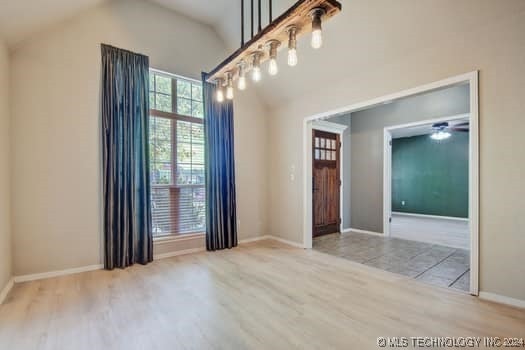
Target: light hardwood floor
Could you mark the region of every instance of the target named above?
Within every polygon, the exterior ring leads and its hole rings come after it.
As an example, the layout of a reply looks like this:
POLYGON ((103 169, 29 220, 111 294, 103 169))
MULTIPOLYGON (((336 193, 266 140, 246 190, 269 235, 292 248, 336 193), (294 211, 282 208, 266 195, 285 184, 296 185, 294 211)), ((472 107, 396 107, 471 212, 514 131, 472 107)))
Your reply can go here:
POLYGON ((376 340, 378 336, 478 336, 525 337, 525 311, 483 301, 461 293, 431 286, 323 253, 289 247, 272 240, 243 245, 235 249, 213 253, 203 253, 160 260, 147 266, 136 266, 125 270, 97 271, 25 283, 16 285, 0 309, 0 349, 273 349, 377 349, 376 340))

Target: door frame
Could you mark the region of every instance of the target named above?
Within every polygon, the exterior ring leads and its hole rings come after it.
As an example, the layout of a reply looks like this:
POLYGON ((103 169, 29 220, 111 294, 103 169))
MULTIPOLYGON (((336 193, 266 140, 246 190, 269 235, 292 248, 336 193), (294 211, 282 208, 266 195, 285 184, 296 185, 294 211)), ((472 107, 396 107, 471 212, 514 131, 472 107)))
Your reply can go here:
POLYGON ((398 92, 313 115, 305 117, 303 121, 303 248, 312 249, 312 192, 311 146, 312 123, 317 120, 322 120, 391 102, 395 100, 447 87, 468 83, 470 92, 470 167, 469 200, 469 211, 471 240, 470 265, 471 270, 470 277, 470 294, 479 295, 479 126, 479 92, 478 84, 479 70, 470 72, 398 92))
MULTIPOLYGON (((466 118, 471 119, 470 113, 455 115, 452 116, 436 118, 386 127, 384 128, 383 173, 383 232, 384 236, 390 236, 390 231, 391 227, 390 222, 390 218, 392 214, 391 204, 392 198, 392 147, 389 145, 392 139, 392 132, 396 130, 443 122, 465 119, 466 118)), ((474 172, 470 170, 471 159, 472 155, 470 151, 471 147, 471 139, 469 136, 469 183, 473 180, 470 178, 474 172)), ((470 201, 470 187, 469 189, 469 203, 470 201)), ((468 220, 470 221, 470 216, 468 220)))
MULTIPOLYGON (((343 177, 343 168, 344 160, 343 162, 344 142, 343 133, 348 127, 348 126, 327 121, 323 120, 318 120, 311 123, 313 124, 311 130, 310 137, 311 137, 313 130, 317 130, 322 131, 333 133, 339 135, 340 144, 339 151, 339 178, 341 182, 339 189, 339 210, 340 222, 339 229, 341 233, 343 229, 343 188, 344 184, 343 177)), ((313 159, 310 154, 311 163, 310 164, 310 173, 312 174, 313 159)), ((310 139, 311 148, 310 152, 312 152, 313 146, 310 139)), ((313 196, 311 205, 313 211, 313 196)), ((313 219, 313 213, 312 216, 313 219)))

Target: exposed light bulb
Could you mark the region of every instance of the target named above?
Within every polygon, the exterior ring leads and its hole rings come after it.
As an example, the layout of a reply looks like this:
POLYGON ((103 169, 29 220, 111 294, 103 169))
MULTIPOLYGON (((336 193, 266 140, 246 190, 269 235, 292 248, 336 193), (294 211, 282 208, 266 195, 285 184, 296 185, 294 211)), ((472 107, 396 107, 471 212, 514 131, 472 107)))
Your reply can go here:
POLYGON ((312 48, 317 49, 321 48, 322 46, 322 30, 318 29, 320 30, 314 30, 312 33, 311 44, 312 48))
POLYGON ((296 40, 297 27, 293 25, 289 27, 288 26, 287 31, 289 36, 288 47, 288 65, 293 67, 297 65, 298 61, 297 50, 297 38, 296 40))
POLYGON ((269 46, 269 57, 270 57, 268 69, 268 73, 271 75, 276 75, 278 72, 278 67, 276 59, 277 57, 277 49, 280 45, 280 42, 277 40, 271 40, 267 43, 269 46))
POLYGON ((274 75, 278 74, 278 66, 276 60, 277 59, 272 58, 269 62, 268 73, 273 76, 274 75))
POLYGON ((254 82, 258 82, 260 81, 262 76, 260 67, 254 67, 252 71, 252 78, 254 82))
POLYGON ((262 53, 260 52, 256 52, 253 54, 252 71, 252 79, 254 82, 258 82, 261 80, 262 74, 261 76, 260 60, 262 53))
POLYGON ((232 74, 233 73, 229 72, 227 74, 227 82, 226 97, 227 99, 232 100, 234 97, 233 81, 232 74))
POLYGON ((218 79, 217 82, 216 94, 216 98, 217 102, 222 103, 224 100, 223 81, 222 79, 218 79))
POLYGON ((232 86, 228 86, 226 92, 226 98, 230 100, 232 100, 234 97, 234 90, 232 86))
POLYGON ((216 97, 218 102, 222 103, 224 100, 224 93, 222 87, 217 90, 217 95, 216 97))
POLYGON ((311 44, 312 48, 317 49, 321 48, 323 42, 322 37, 322 18, 326 13, 325 9, 321 8, 315 8, 312 12, 312 33, 311 44))
POLYGON ((246 88, 245 66, 245 64, 244 60, 243 60, 239 63, 238 68, 239 66, 238 71, 239 76, 238 81, 238 89, 241 90, 245 90, 246 88))
POLYGON ((295 49, 289 49, 288 54, 288 65, 294 67, 292 66, 296 66, 298 62, 297 50, 295 49))
POLYGON ((239 76, 238 85, 238 89, 241 90, 245 90, 246 88, 246 78, 245 76, 241 76, 240 78, 239 76))

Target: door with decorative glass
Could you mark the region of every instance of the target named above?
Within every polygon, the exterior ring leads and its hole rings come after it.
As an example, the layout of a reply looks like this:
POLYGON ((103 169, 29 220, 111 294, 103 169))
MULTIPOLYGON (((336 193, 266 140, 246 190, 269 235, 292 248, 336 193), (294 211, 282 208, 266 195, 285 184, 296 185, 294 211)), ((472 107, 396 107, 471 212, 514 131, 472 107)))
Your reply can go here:
POLYGON ((341 223, 340 214, 340 188, 341 184, 340 175, 340 137, 338 134, 317 130, 312 130, 312 155, 313 193, 312 197, 313 201, 312 205, 313 211, 313 228, 312 232, 314 237, 326 234, 338 232, 341 223))

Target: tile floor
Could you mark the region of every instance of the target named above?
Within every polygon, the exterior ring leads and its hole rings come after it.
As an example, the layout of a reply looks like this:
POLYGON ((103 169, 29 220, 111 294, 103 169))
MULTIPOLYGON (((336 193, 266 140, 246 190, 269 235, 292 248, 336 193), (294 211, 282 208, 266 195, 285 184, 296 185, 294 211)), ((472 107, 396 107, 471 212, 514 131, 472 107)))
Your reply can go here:
POLYGON ((470 271, 468 250, 448 247, 440 245, 395 238, 377 236, 361 233, 352 232, 342 234, 336 233, 313 238, 313 249, 329 254, 338 256, 370 266, 411 277, 435 285, 453 288, 464 291, 469 291, 469 275, 470 271))

